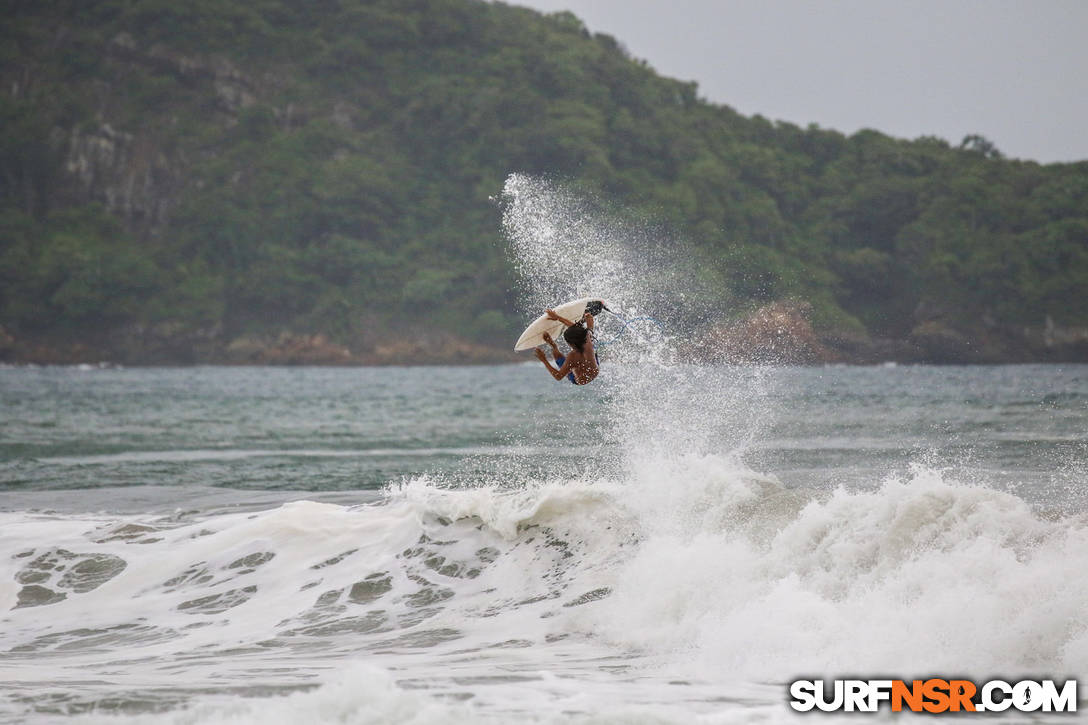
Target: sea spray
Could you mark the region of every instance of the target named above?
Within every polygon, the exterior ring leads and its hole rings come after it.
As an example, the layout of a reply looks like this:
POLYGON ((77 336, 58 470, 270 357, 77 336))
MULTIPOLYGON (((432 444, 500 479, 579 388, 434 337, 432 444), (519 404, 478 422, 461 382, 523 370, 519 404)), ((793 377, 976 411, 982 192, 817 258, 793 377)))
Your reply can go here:
MULTIPOLYGON (((669 347, 652 345, 661 334, 683 340, 698 326, 720 318, 721 291, 699 263, 695 250, 681 237, 646 218, 622 214, 585 193, 578 193, 556 181, 515 173, 506 180, 503 191, 503 227, 506 235, 510 262, 518 274, 521 285, 519 297, 526 315, 535 315, 548 306, 570 299, 592 295, 600 296, 628 318, 647 315, 661 323, 661 328, 652 323, 634 324, 624 333, 638 338, 611 352, 627 360, 659 360, 669 347)), ((618 331, 617 322, 606 312, 598 318, 609 330, 618 331)))
MULTIPOLYGON (((503 190, 503 224, 508 239, 510 260, 521 277, 526 314, 538 314, 544 307, 572 297, 598 294, 630 317, 648 315, 661 324, 633 328, 603 353, 599 386, 604 389, 610 417, 624 448, 622 463, 630 474, 632 459, 650 451, 651 459, 670 452, 718 452, 735 450, 754 438, 768 416, 761 408, 767 398, 768 368, 733 369, 735 375, 708 375, 696 364, 695 343, 701 329, 727 314, 719 306, 720 290, 711 290, 693 249, 679 237, 646 220, 625 218, 596 200, 553 181, 520 173, 509 176, 503 190)), ((604 312, 597 320, 605 331, 618 325, 604 312)))

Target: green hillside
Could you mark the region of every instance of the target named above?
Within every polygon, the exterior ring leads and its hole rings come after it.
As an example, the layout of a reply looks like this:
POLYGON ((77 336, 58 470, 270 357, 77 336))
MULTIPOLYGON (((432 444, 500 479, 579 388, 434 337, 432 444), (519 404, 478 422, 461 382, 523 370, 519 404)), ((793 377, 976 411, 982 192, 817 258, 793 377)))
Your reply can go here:
POLYGON ((743 116, 700 99, 694 84, 662 78, 608 35, 591 35, 576 17, 470 0, 196 0, 6 1, 0 33, 0 355, 33 357, 26 346, 76 342, 135 361, 213 360, 234 341, 287 334, 322 334, 356 352, 372 349, 390 333, 423 335, 438 325, 454 323, 476 330, 518 326, 511 309, 516 281, 503 252, 499 213, 487 200, 515 170, 565 179, 676 230, 697 249, 726 306, 737 314, 774 300, 811 302, 813 323, 824 334, 905 339, 933 321, 966 340, 1019 330, 1088 326, 1088 163, 1053 165, 1007 160, 981 135, 953 145, 935 137, 903 142, 870 130, 851 135, 743 116))

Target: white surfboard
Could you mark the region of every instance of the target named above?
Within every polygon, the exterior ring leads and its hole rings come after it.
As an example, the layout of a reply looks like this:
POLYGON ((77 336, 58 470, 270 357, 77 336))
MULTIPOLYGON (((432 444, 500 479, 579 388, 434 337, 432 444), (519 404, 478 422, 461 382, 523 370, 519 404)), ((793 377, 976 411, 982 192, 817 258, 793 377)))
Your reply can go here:
MULTIPOLYGON (((544 343, 543 336, 546 331, 555 340, 559 339, 565 327, 561 322, 548 319, 547 315, 541 315, 528 326, 515 343, 514 350, 519 351, 531 349, 544 343)), ((574 322, 580 320, 584 314, 587 303, 594 301, 602 301, 607 306, 607 302, 598 297, 588 297, 574 300, 557 305, 551 308, 560 316, 574 322)))

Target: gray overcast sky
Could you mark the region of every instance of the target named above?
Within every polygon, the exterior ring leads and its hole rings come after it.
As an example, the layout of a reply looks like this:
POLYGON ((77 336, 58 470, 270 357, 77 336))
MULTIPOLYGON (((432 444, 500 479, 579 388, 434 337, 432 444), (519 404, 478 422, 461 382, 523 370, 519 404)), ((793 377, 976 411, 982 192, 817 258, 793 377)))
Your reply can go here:
POLYGON ((1008 156, 1047 162, 1088 160, 1088 0, 745 0, 507 0, 547 12, 570 9, 593 31, 613 35, 637 58, 644 59, 662 75, 699 82, 700 95, 750 116, 756 113, 806 126, 811 123, 849 133, 871 127, 897 137, 940 136, 957 145, 970 132, 983 134, 1008 156))

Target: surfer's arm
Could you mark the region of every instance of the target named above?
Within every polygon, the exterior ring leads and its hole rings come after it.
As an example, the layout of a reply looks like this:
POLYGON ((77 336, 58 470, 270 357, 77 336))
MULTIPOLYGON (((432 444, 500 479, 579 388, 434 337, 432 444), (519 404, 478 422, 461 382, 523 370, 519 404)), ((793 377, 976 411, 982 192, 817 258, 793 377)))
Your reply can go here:
POLYGON ((549 319, 561 322, 564 326, 569 327, 573 326, 575 323, 559 315, 552 309, 548 309, 544 312, 549 319))
POLYGON ((535 352, 539 360, 541 360, 550 373, 557 381, 562 379, 570 372, 571 362, 570 357, 567 358, 561 368, 557 369, 549 362, 545 354, 542 350, 537 349, 535 352))
POLYGON ((553 354, 553 359, 558 358, 560 354, 559 348, 549 334, 546 332, 542 334, 544 342, 550 346, 553 354))

